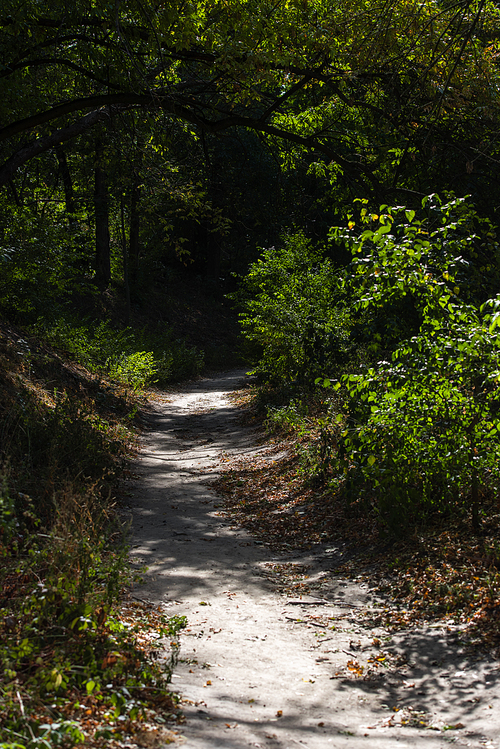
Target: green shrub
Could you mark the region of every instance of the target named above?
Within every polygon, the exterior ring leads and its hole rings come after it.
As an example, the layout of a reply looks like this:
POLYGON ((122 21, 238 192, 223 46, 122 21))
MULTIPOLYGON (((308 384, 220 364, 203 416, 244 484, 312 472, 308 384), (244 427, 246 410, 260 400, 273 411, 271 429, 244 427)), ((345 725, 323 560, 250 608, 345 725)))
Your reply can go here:
POLYGON ((350 285, 357 297, 358 309, 376 312, 395 297, 409 297, 421 320, 417 335, 401 341, 388 360, 360 372, 343 375, 334 387, 345 397, 344 416, 337 414, 334 422, 343 424, 335 468, 338 481, 358 498, 362 497, 392 529, 401 528, 413 520, 435 513, 465 508, 471 513, 474 527, 480 528, 480 493, 500 488, 500 331, 500 295, 480 306, 462 300, 465 260, 480 237, 467 231, 470 216, 462 199, 441 206, 436 199, 433 208, 433 227, 428 220, 416 220, 414 211, 383 206, 379 215, 363 217, 373 227, 354 237, 351 229, 334 231, 335 238, 343 238, 354 253, 350 285))
POLYGON ((109 358, 106 362, 105 367, 110 376, 114 379, 125 384, 132 385, 133 389, 137 390, 155 382, 155 376, 158 370, 154 357, 153 352, 138 351, 130 354, 123 353, 117 356, 109 358))
POLYGON ((137 390, 157 382, 159 386, 198 375, 202 371, 204 363, 203 352, 181 340, 174 338, 171 330, 167 328, 154 332, 129 328, 116 329, 108 322, 104 321, 95 326, 89 321, 83 324, 74 322, 62 318, 52 323, 40 319, 34 331, 43 336, 45 340, 64 350, 89 370, 95 372, 105 372, 118 381, 137 390))
POLYGON ((251 266, 248 274, 243 280, 240 292, 232 297, 242 305, 240 320, 244 336, 260 348, 261 354, 255 370, 263 380, 274 383, 295 381, 308 386, 318 374, 330 371, 342 361, 346 354, 349 328, 349 317, 345 308, 341 306, 341 293, 338 275, 321 249, 315 247, 301 232, 284 237, 282 248, 263 249, 261 258, 251 266))
POLYGON ((307 404, 303 401, 299 399, 292 399, 286 406, 278 407, 268 407, 266 425, 269 431, 279 430, 279 431, 295 433, 299 435, 307 430, 308 420, 308 411, 307 404))

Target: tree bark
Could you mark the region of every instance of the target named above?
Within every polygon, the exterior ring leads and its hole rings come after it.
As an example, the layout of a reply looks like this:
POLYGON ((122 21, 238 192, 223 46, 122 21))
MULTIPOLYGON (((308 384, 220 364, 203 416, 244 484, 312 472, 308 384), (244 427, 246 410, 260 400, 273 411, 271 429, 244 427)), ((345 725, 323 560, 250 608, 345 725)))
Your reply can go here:
POLYGON ((67 213, 70 226, 74 224, 75 220, 74 215, 76 212, 76 206, 72 180, 65 153, 60 144, 55 147, 55 151, 63 184, 65 199, 66 214, 67 213))
POLYGON ((94 201, 95 213, 95 276, 98 287, 107 288, 111 279, 110 244, 109 225, 109 195, 105 172, 103 166, 103 147, 100 138, 95 139, 95 169, 94 173, 95 181, 94 201))
POLYGON ((137 286, 139 269, 139 254, 140 250, 139 246, 140 214, 138 209, 139 205, 140 191, 138 178, 134 177, 131 196, 129 253, 130 261, 130 282, 133 290, 135 291, 137 286))
MULTIPOLYGON (((126 236, 124 208, 124 196, 122 192, 120 200, 121 225, 122 241, 122 250, 123 270, 125 299, 125 323, 128 327, 130 323, 131 305, 129 275, 129 267, 126 236)), ((130 245, 131 243, 131 231, 130 233, 130 245)))

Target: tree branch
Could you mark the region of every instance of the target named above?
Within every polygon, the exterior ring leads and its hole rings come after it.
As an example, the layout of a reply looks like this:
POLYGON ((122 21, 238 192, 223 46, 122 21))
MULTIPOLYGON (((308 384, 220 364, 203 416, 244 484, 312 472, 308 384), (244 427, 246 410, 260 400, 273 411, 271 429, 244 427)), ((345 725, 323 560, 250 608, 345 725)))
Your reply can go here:
POLYGON ((105 94, 71 100, 43 112, 40 112, 27 118, 14 122, 0 130, 0 142, 13 136, 39 126, 59 117, 92 107, 110 106, 117 105, 131 105, 135 104, 144 105, 153 101, 151 96, 129 93, 122 93, 118 94, 105 94))
POLYGON ((47 57, 45 58, 38 58, 19 62, 7 67, 0 72, 0 79, 13 74, 17 70, 44 65, 49 65, 53 64, 58 66, 67 67, 78 72, 96 82, 113 89, 121 88, 116 84, 111 83, 105 80, 101 79, 90 71, 74 63, 70 60, 53 57, 47 57))
POLYGON ((32 158, 49 149, 65 141, 72 139, 94 125, 101 120, 109 116, 107 107, 103 107, 95 110, 83 117, 72 125, 62 129, 58 130, 51 134, 38 139, 26 147, 19 150, 0 167, 0 186, 7 184, 11 179, 17 169, 32 158))
POLYGON ((10 179, 18 167, 44 151, 79 134, 107 115, 110 106, 136 106, 147 107, 168 112, 177 118, 190 122, 203 130, 214 134, 234 127, 242 127, 277 137, 320 152, 352 175, 362 176, 368 179, 377 192, 379 188, 378 181, 370 169, 358 161, 350 161, 324 143, 320 135, 302 136, 294 132, 273 126, 260 117, 255 118, 232 114, 213 120, 195 112, 191 101, 170 95, 162 91, 145 94, 125 93, 105 94, 73 100, 14 123, 0 130, 0 141, 18 133, 23 132, 67 114, 93 106, 100 108, 93 111, 70 126, 56 131, 50 135, 39 138, 29 145, 19 150, 0 167, 0 186, 10 179))

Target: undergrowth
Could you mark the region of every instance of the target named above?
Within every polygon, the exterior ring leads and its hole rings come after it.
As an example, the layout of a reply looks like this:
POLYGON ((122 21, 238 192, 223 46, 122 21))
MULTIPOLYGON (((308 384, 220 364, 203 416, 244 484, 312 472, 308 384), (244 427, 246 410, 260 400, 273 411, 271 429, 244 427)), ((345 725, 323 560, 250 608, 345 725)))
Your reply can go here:
POLYGON ((168 687, 178 648, 178 633, 184 625, 183 618, 165 618, 161 612, 124 598, 132 577, 127 564, 126 530, 113 497, 113 486, 134 447, 137 429, 138 395, 118 382, 89 373, 84 367, 60 357, 36 340, 2 324, 0 346, 0 453, 0 746, 21 749, 62 746, 114 746, 125 735, 156 730, 178 714, 177 699, 168 687))
POLYGON ((61 349, 92 372, 105 373, 117 382, 138 390, 154 383, 161 387, 169 383, 198 375, 202 371, 204 364, 203 352, 181 339, 176 338, 171 329, 165 326, 155 331, 143 329, 136 330, 129 327, 120 329, 115 328, 108 321, 102 321, 96 325, 90 320, 82 322, 71 321, 66 317, 53 322, 41 319, 33 329, 35 333, 51 344, 61 349))
MULTIPOLYGON (((272 403, 265 421, 262 406, 266 396, 262 389, 252 387, 245 396, 239 393, 238 401, 250 420, 262 420, 266 428, 267 453, 261 449, 259 457, 234 462, 215 483, 226 513, 275 550, 285 552, 295 549, 309 549, 318 544, 334 545, 342 558, 334 575, 362 577, 385 597, 387 608, 379 616, 380 623, 395 628, 450 617, 464 624, 470 641, 479 646, 500 650, 500 510, 497 497, 492 493, 482 498, 480 532, 473 532, 469 512, 450 514, 439 512, 416 521, 404 534, 395 535, 371 503, 332 479, 331 467, 337 456, 331 456, 337 445, 329 425, 328 412, 333 406, 323 392, 299 394, 284 406, 277 406, 279 394, 266 392, 272 403)), ((321 594, 321 585, 317 590, 300 582, 286 590, 290 595, 321 594)))

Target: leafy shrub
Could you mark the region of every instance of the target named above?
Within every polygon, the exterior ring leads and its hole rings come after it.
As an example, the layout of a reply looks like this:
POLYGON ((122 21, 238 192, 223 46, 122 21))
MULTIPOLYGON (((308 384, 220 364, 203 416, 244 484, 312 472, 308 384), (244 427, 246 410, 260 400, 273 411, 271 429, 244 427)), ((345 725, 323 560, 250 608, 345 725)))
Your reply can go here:
POLYGON ((373 227, 354 237, 351 224, 348 231, 336 229, 333 236, 344 239, 353 252, 351 286, 356 294, 358 309, 378 311, 391 298, 409 296, 421 320, 418 334, 400 343, 390 358, 362 372, 343 375, 334 387, 345 395, 345 416, 335 416, 336 423, 345 419, 340 441, 336 468, 340 481, 359 497, 363 497, 393 530, 430 513, 469 508, 475 528, 479 528, 480 492, 500 487, 500 394, 498 384, 500 380, 500 295, 482 305, 467 303, 461 297, 467 263, 465 258, 480 238, 466 231, 470 219, 463 199, 441 205, 436 199, 433 206, 434 229, 428 220, 416 220, 414 211, 383 206, 379 215, 362 217, 373 227))
POLYGON ((135 391, 144 387, 153 382, 157 371, 157 367, 152 352, 139 351, 129 354, 123 353, 106 361, 106 369, 111 377, 119 382, 131 385, 135 391))
POLYGON ((83 324, 61 319, 52 323, 40 319, 35 329, 45 340, 66 351, 80 363, 91 371, 98 372, 106 372, 120 382, 131 386, 136 390, 157 382, 161 386, 173 381, 185 379, 199 374, 204 366, 203 353, 184 341, 174 338, 169 328, 156 332, 136 331, 131 328, 115 329, 106 321, 94 325, 90 321, 83 324))
POLYGON ((305 402, 299 399, 292 399, 286 406, 278 407, 270 407, 268 408, 266 425, 269 431, 278 430, 285 432, 295 432, 299 434, 306 428, 308 410, 305 402))
POLYGON ((204 352, 180 339, 174 339, 170 331, 161 334, 155 333, 150 334, 146 339, 152 347, 155 356, 156 376, 155 382, 160 386, 176 381, 184 380, 199 375, 204 367, 204 352))
POLYGON ((16 523, 16 518, 15 505, 9 489, 7 478, 7 472, 4 470, 0 472, 0 552, 10 541, 15 531, 16 523))
MULTIPOLYGON (((200 374, 204 366, 204 352, 180 339, 176 339, 171 345, 170 351, 171 359, 171 369, 175 377, 165 378, 164 382, 172 381, 172 379, 181 380, 189 378, 200 374)), ((161 381, 159 377, 158 384, 161 385, 161 381)))
POLYGON ((313 247, 311 243, 301 232, 284 237, 283 247, 263 250, 261 258, 251 266, 248 274, 243 280, 240 292, 233 297, 243 308, 240 319, 244 336, 261 348, 260 359, 255 370, 264 381, 287 382, 295 380, 307 385, 320 373, 330 370, 344 358, 347 348, 349 318, 345 308, 340 305, 341 294, 337 275, 321 249, 313 247))

